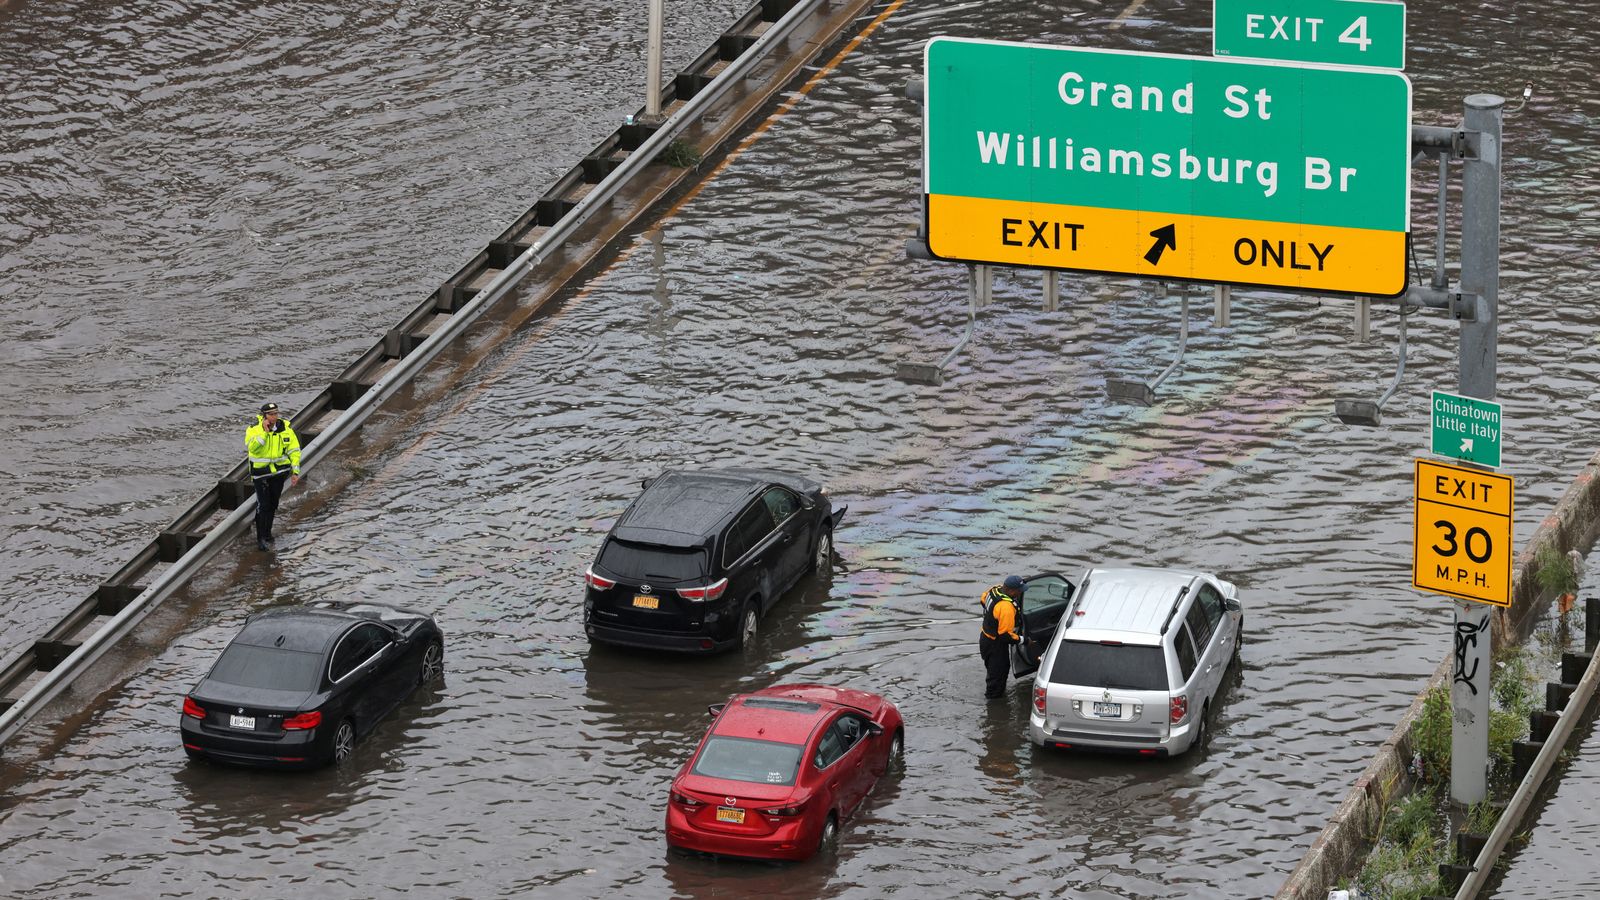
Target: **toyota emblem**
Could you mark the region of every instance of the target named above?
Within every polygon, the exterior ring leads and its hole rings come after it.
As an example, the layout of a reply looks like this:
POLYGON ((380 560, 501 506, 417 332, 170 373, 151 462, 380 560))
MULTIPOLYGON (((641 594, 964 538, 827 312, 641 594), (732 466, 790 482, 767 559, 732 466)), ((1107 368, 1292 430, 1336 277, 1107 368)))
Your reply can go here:
POLYGON ((643 593, 648 593, 652 592, 652 586, 648 584, 640 584, 640 591, 643 593))
POLYGON ((737 804, 737 798, 729 796, 725 798, 727 805, 731 806, 737 804))

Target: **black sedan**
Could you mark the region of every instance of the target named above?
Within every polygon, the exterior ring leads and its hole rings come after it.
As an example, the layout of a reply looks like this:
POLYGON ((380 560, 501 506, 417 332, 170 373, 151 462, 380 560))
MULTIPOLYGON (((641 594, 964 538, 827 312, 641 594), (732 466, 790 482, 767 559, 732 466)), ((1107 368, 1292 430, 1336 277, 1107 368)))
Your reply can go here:
POLYGON ((253 616, 184 700, 179 730, 188 757, 270 767, 307 768, 347 760, 357 741, 418 685, 440 679, 443 669, 442 632, 428 614, 375 603, 320 601, 306 606, 274 609, 253 616))
POLYGON ((646 482, 644 490, 620 516, 585 575, 584 624, 590 640, 620 645, 704 653, 752 645, 762 616, 809 571, 829 572, 833 559, 833 534, 846 510, 834 508, 823 486, 803 476, 762 469, 670 471, 646 482))

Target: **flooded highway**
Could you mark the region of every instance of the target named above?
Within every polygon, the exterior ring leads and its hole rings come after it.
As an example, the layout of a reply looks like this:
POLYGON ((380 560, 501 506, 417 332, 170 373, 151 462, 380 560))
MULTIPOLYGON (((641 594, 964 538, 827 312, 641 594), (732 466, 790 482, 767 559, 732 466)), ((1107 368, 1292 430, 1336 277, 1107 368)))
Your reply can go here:
MULTIPOLYGON (((0 657, 6 657, 89 593, 240 457, 244 421, 267 396, 291 409, 312 396, 644 101, 645 14, 598 2, 545 3, 534 16, 518 3, 281 5, 232 2, 125 5, 84 0, 24 0, 0 5, 0 285, 10 326, 0 333, 0 395, 7 399, 17 464, 0 484, 0 546, 9 567, 0 605, 0 657)), ((750 6, 746 0, 668 1, 667 70, 679 70, 750 6)))
MULTIPOLYGON (((1062 311, 1040 313, 1038 273, 1005 273, 971 343, 938 389, 893 380, 896 361, 937 361, 965 321, 961 267, 903 260, 916 211, 921 122, 900 86, 920 73, 922 43, 939 34, 1207 54, 1210 8, 1151 2, 1119 20, 1120 7, 1007 2, 904 5, 694 193, 622 243, 620 256, 463 377, 447 399, 415 409, 396 443, 362 443, 335 462, 352 483, 288 511, 275 560, 239 548, 161 612, 126 674, 66 738, 0 761, 2 887, 18 896, 263 894, 485 896, 1264 896, 1274 892, 1448 647, 1449 603, 1409 588, 1411 460, 1425 451, 1428 388, 1454 388, 1456 325, 1435 316, 1412 319, 1406 380, 1379 428, 1346 428, 1331 416, 1335 396, 1377 396, 1393 373, 1394 314, 1375 311, 1375 343, 1353 348, 1349 301, 1236 294, 1232 328, 1216 328, 1201 297, 1184 364, 1150 410, 1108 403, 1103 379, 1156 373, 1176 347, 1179 303, 1135 282, 1065 276, 1062 311), (1099 560, 1209 568, 1239 585, 1246 616, 1242 671, 1231 678, 1207 754, 1154 763, 1037 751, 1026 742, 1026 686, 985 705, 976 650, 977 594, 1005 574, 1065 570, 1099 560), (763 465, 811 474, 847 505, 833 572, 805 581, 768 615, 754 649, 703 660, 590 647, 581 630, 582 571, 642 479, 672 466, 763 465), (446 682, 401 706, 342 770, 288 776, 188 765, 176 737, 180 699, 252 610, 326 596, 411 604, 435 613, 446 633, 446 682), (838 855, 782 868, 668 855, 661 832, 666 785, 707 724, 706 704, 785 680, 849 684, 893 699, 907 719, 907 764, 844 830, 838 855)), ((276 318, 252 298, 301 302, 300 284, 390 283, 396 309, 457 264, 452 229, 492 230, 520 209, 505 185, 564 167, 586 145, 445 132, 491 155, 466 163, 396 121, 388 140, 428 151, 408 160, 375 152, 374 198, 344 207, 333 198, 350 168, 308 186, 287 169, 277 234, 299 236, 339 209, 335 255, 272 254, 187 301, 210 318, 165 307, 160 281, 222 251, 151 239, 99 274, 125 311, 92 317, 61 293, 27 307, 41 337, 5 389, 31 407, 22 478, 3 489, 7 558, 47 556, 28 577, 40 584, 100 577, 121 559, 103 547, 144 531, 234 458, 236 419, 264 376, 286 394, 313 389, 369 339, 378 308, 319 310, 285 356, 260 372, 235 357, 269 352, 254 336, 276 318), (103 351, 118 326, 156 331, 177 362, 135 362, 132 422, 158 429, 159 475, 82 488, 73 478, 106 448, 92 445, 129 391, 75 351, 103 351)), ((1600 316, 1585 289, 1597 276, 1596 100, 1587 8, 1557 3, 1533 11, 1412 17, 1409 61, 1419 123, 1455 123, 1464 92, 1537 86, 1535 100, 1507 122, 1500 384, 1508 473, 1518 477, 1518 539, 1527 537, 1595 447, 1600 316)), ((532 20, 518 38, 485 27, 477 46, 515 64, 499 76, 514 88, 530 83, 524 45, 554 25, 532 20)), ((384 52, 381 40, 348 67, 388 65, 422 85, 449 81, 449 60, 384 52)), ((46 253, 7 249, 4 283, 66 283, 39 270, 46 253)), ((268 66, 236 76, 263 98, 260 115, 293 120, 264 98, 286 73, 268 66)), ((371 9, 371 28, 409 53, 430 38, 387 29, 399 10, 371 9)), ((23 627, 48 621, 28 589, 3 613, 23 627)), ((47 195, 43 177, 22 173, 3 193, 47 195)), ((617 37, 598 31, 571 43, 602 57, 617 37)), ((1426 228, 1430 178, 1419 174, 1415 222, 1426 228)), ((46 4, 0 11, 8 31, 46 4)), ((219 171, 216 197, 250 183, 219 171)), ((373 104, 393 90, 361 76, 373 104)), ((182 151, 149 134, 144 152, 182 151)), ((622 83, 610 103, 635 106, 622 83)))

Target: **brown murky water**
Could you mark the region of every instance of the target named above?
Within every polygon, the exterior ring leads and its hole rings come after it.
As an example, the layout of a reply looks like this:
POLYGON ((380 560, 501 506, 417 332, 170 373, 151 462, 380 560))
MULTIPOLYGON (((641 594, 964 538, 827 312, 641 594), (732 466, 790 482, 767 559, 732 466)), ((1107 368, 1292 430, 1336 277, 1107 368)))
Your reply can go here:
MULTIPOLYGON (((1411 458, 1425 452, 1428 388, 1454 386, 1456 327, 1436 317, 1413 321, 1406 382, 1380 429, 1349 429, 1332 418, 1333 397, 1379 394, 1393 370, 1393 314, 1377 312, 1377 342, 1352 348, 1349 303, 1251 293, 1235 299, 1233 328, 1217 329, 1200 302, 1185 364, 1150 411, 1107 403, 1105 375, 1154 374, 1175 347, 1178 303, 1130 281, 1068 278, 1062 312, 1039 313, 1037 274, 1002 276, 973 343, 938 390, 892 380, 896 360, 937 360, 962 324, 962 270, 902 259, 915 210, 921 124, 900 91, 929 36, 952 34, 1206 54, 1210 8, 1154 2, 1112 29, 1119 7, 908 3, 658 227, 622 241, 622 256, 478 366, 389 443, 344 454, 353 484, 290 512, 275 563, 241 551, 163 613, 157 641, 60 746, 41 737, 0 770, 0 845, 6 889, 23 896, 280 894, 307 885, 330 897, 414 890, 422 896, 1259 896, 1273 893, 1448 645, 1449 605, 1409 586, 1411 458), (1034 751, 1026 742, 1024 687, 1002 704, 982 704, 972 600, 999 575, 1103 560, 1211 567, 1240 584, 1247 612, 1244 653, 1206 757, 1151 764, 1034 751), (819 476, 849 508, 836 568, 775 607, 753 652, 699 661, 590 648, 580 631, 581 571, 642 477, 669 466, 736 463, 789 467, 819 476), (408 703, 362 746, 348 772, 289 777, 186 765, 176 738, 177 701, 252 609, 317 596, 369 597, 433 609, 448 633, 447 684, 408 703), (891 696, 908 718, 908 768, 847 827, 838 857, 782 868, 669 856, 660 835, 664 789, 716 701, 737 691, 799 679, 851 684, 891 696)), ((239 36, 151 71, 108 77, 128 111, 92 145, 186 162, 186 174, 158 180, 152 168, 54 183, 48 166, 7 165, 4 201, 42 222, 5 239, 0 276, 30 323, 6 337, 6 389, 26 411, 21 479, 1 487, 8 559, 24 559, 10 622, 37 627, 123 559, 116 548, 145 534, 233 459, 235 418, 265 376, 284 396, 315 391, 386 319, 434 285, 635 101, 616 69, 642 56, 599 6, 549 3, 533 12, 433 11, 402 28, 399 7, 301 16, 258 37, 282 53, 255 66, 215 60, 266 23, 241 9, 219 19, 239 36), (472 113, 384 120, 380 105, 424 91, 475 104, 472 113), (107 439, 117 451, 148 441, 158 462, 128 470, 102 462, 107 439), (551 66, 617 85, 549 95, 551 66), (141 125, 137 90, 162 91, 162 128, 141 125), (364 310, 317 303, 369 281, 364 310), (116 201, 125 211, 77 234, 76 217, 116 201), (72 281, 95 287, 98 304, 79 304, 72 281), (478 55, 437 52, 469 38, 478 55)), ((1595 119, 1588 9, 1541 7, 1412 17, 1409 61, 1419 122, 1454 122, 1468 90, 1514 93, 1532 76, 1541 95, 1509 123, 1500 391, 1524 539, 1594 448, 1597 357, 1595 119)), ((78 83, 42 57, 121 53, 123 30, 182 44, 201 8, 167 7, 167 21, 28 4, 1 13, 10 43, 25 35, 36 106, 78 83)), ((709 38, 733 15, 699 13, 709 38)), ((27 125, 48 148, 49 111, 27 125)), ((46 151, 4 143, 7 161, 46 151)), ((1430 218, 1419 175, 1419 232, 1430 218)))

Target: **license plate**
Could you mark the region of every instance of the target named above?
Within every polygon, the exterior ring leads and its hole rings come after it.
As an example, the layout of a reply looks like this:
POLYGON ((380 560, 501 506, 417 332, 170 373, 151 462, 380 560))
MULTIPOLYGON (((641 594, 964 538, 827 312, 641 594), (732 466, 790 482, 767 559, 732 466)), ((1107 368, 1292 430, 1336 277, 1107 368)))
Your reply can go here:
POLYGON ((745 818, 745 810, 741 808, 719 807, 716 812, 716 821, 737 824, 744 824, 745 818))
POLYGON ((1097 701, 1093 703, 1093 712, 1095 716, 1104 717, 1113 717, 1120 718, 1122 714, 1122 704, 1097 701))
POLYGON ((657 609, 659 605, 659 598, 654 596, 644 595, 635 595, 632 602, 634 607, 648 609, 657 609))
POLYGON ((229 726, 238 729, 255 730, 255 718, 250 716, 230 715, 229 720, 229 726))

